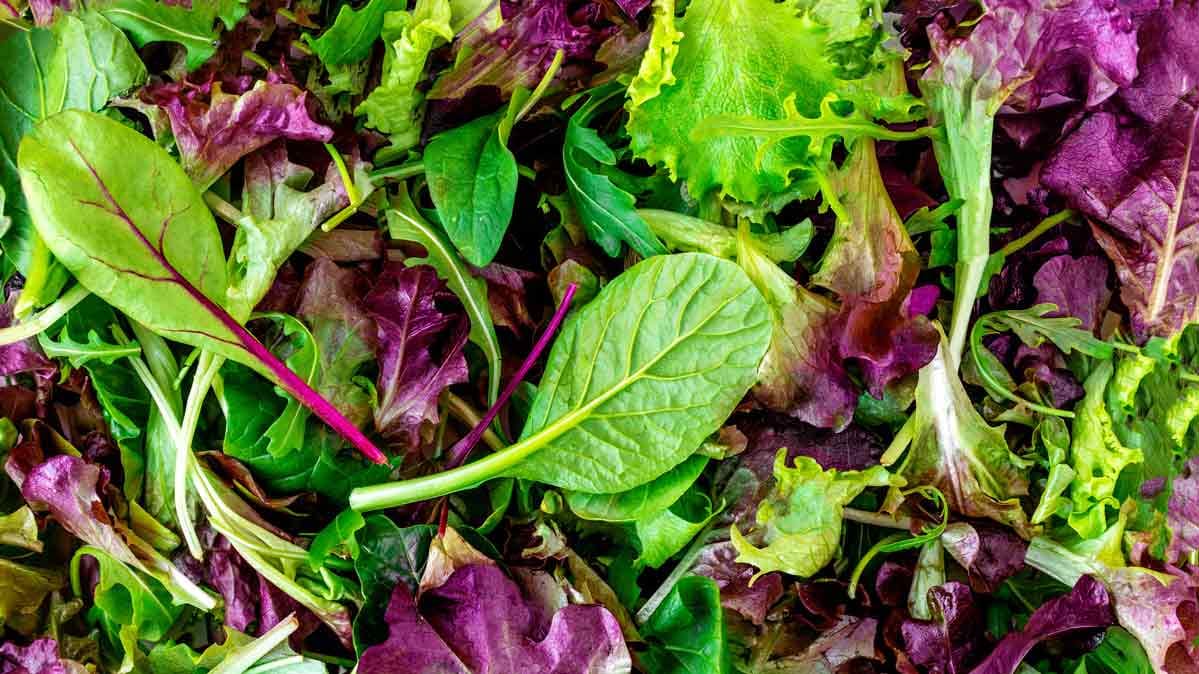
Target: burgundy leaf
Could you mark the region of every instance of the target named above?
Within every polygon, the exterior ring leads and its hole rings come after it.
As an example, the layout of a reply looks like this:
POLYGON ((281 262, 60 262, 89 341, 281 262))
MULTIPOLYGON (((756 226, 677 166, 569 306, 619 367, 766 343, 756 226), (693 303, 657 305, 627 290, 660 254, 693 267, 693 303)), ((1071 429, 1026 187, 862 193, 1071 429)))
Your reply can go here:
POLYGON ((364 301, 365 308, 376 323, 380 371, 377 385, 379 400, 374 414, 375 426, 388 439, 408 449, 416 449, 426 439, 438 418, 438 397, 448 386, 466 381, 468 374, 463 350, 469 331, 469 321, 458 307, 452 308, 455 297, 431 267, 393 265, 386 268, 364 301))

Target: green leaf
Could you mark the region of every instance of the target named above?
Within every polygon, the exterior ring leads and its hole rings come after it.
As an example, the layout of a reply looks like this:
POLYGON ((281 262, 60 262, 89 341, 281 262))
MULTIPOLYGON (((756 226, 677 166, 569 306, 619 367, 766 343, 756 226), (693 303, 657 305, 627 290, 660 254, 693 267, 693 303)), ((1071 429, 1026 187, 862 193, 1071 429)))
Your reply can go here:
POLYGON ((693 486, 668 508, 637 521, 632 527, 636 535, 640 553, 636 561, 652 568, 657 568, 683 549, 707 524, 720 511, 712 505, 711 498, 693 486))
MULTIPOLYGON (((367 463, 350 452, 341 438, 311 419, 303 427, 302 441, 289 452, 275 458, 268 449, 272 441, 264 436, 284 417, 289 404, 271 383, 247 368, 233 363, 226 363, 221 370, 222 386, 219 393, 226 413, 226 428, 223 447, 225 453, 243 462, 263 481, 263 485, 274 492, 291 494, 302 491, 315 491, 343 504, 352 488, 385 480, 391 470, 389 466, 367 463)), ((285 437, 283 433, 273 433, 279 437, 285 437)))
POLYGON ((105 342, 95 330, 88 330, 86 342, 74 341, 65 328, 60 332, 57 341, 44 332, 38 334, 39 344, 47 356, 67 360, 74 367, 80 367, 89 362, 95 360, 110 364, 121 358, 136 356, 140 354, 140 346, 135 342, 125 345, 119 345, 105 342))
POLYGON ((698 253, 654 256, 625 271, 603 289, 597 297, 567 320, 554 344, 519 443, 467 465, 431 476, 359 489, 351 497, 351 506, 361 511, 414 502, 466 489, 498 477, 517 477, 578 491, 609 493, 627 490, 659 476, 691 456, 705 439, 719 429, 757 377, 757 369, 769 343, 771 327, 763 299, 741 269, 733 263, 698 253))
POLYGON ((379 37, 383 28, 385 13, 406 9, 407 4, 406 0, 370 0, 357 10, 348 4, 341 5, 332 25, 318 38, 312 39, 310 35, 305 35, 304 39, 313 49, 325 66, 350 64, 366 59, 370 56, 374 43, 379 37))
POLYGON ((701 474, 708 462, 707 457, 694 455, 653 480, 626 491, 610 494, 598 494, 583 492, 567 492, 566 500, 572 511, 582 519, 616 522, 630 522, 643 519, 665 511, 684 494, 701 474))
POLYGON ((653 613, 641 631, 648 648, 638 656, 646 670, 660 674, 730 674, 732 669, 720 602, 719 588, 713 580, 698 575, 681 578, 653 613))
POLYGON ((24 506, 7 515, 0 516, 0 545, 17 547, 36 552, 42 551, 42 545, 38 538, 38 529, 36 519, 28 506, 24 506))
POLYGON ((188 5, 163 3, 158 0, 101 0, 92 5, 107 19, 128 33, 138 47, 153 42, 172 42, 182 45, 187 52, 186 63, 187 70, 193 70, 201 65, 215 53, 220 30, 215 24, 218 17, 229 30, 248 12, 242 0, 216 0, 188 5))
POLYGON ((400 529, 384 515, 371 515, 365 519, 365 526, 356 533, 359 551, 355 558, 355 569, 361 581, 365 602, 354 623, 355 647, 359 654, 367 647, 385 640, 389 632, 383 614, 397 584, 402 583, 412 592, 416 592, 428 557, 430 544, 436 533, 436 526, 420 525, 400 529))
POLYGON ((633 195, 620 188, 604 171, 615 171, 616 154, 595 131, 587 126, 598 109, 610 100, 610 96, 597 95, 572 116, 568 123, 563 150, 563 158, 569 195, 588 234, 609 256, 619 257, 622 243, 626 243, 644 258, 668 252, 635 209, 635 200, 633 195))
POLYGON ((672 68, 679 51, 679 43, 684 36, 676 27, 675 11, 676 5, 675 0, 653 0, 652 23, 649 44, 644 53, 637 73, 628 86, 629 109, 636 108, 660 93, 663 86, 674 84, 676 80, 672 68))
POLYGON ((955 512, 972 517, 986 517, 1011 527, 1028 537, 1032 533, 1019 499, 1028 493, 1028 469, 1032 463, 1011 452, 1007 444, 1004 426, 991 427, 974 407, 948 356, 948 343, 943 337, 937 352, 932 361, 920 370, 917 387, 911 446, 898 472, 907 479, 910 486, 933 486, 945 494, 955 512))
POLYGON ((762 297, 736 265, 704 254, 683 254, 653 257, 625 271, 568 322, 554 344, 521 440, 545 436, 545 447, 507 471, 508 475, 582 491, 609 493, 629 489, 657 477, 684 460, 722 424, 756 378, 756 370, 769 340, 770 326, 762 297))
POLYGON ((398 208, 388 211, 387 216, 390 235, 394 239, 418 243, 426 249, 426 257, 407 257, 405 263, 409 266, 424 264, 432 266, 462 303, 471 322, 470 341, 481 348, 488 361, 488 401, 493 404, 498 396, 501 373, 501 353, 490 311, 486 282, 472 274, 440 232, 421 217, 406 191, 401 190, 398 199, 398 208))
POLYGON ((95 587, 93 603, 87 614, 89 622, 99 625, 108 644, 123 657, 122 671, 128 671, 138 650, 138 641, 155 642, 164 638, 182 611, 182 607, 174 603, 169 592, 156 580, 139 575, 104 551, 92 546, 84 546, 77 551, 71 561, 71 580, 73 589, 78 595, 81 591, 80 563, 83 557, 92 557, 96 564, 98 581, 95 587))
POLYGON ((81 284, 125 314, 159 334, 253 367, 279 384, 370 457, 383 461, 383 454, 354 426, 256 339, 224 307, 230 285, 220 235, 213 217, 182 168, 161 147, 131 128, 92 112, 67 111, 42 122, 22 141, 19 160, 21 175, 35 225, 48 247, 81 284), (142 179, 153 175, 156 190, 146 192, 142 179))
POLYGON ((763 547, 757 547, 746 538, 736 526, 730 528, 732 543, 739 553, 738 562, 752 565, 758 568, 757 576, 779 570, 800 577, 808 577, 816 573, 832 560, 840 545, 843 507, 868 487, 902 486, 903 480, 878 465, 864 471, 823 470, 815 460, 805 456, 797 456, 792 467, 787 466, 786 449, 780 449, 774 463, 775 484, 768 496, 758 505, 754 538, 764 543, 763 547))
POLYGON ((340 546, 344 546, 349 555, 355 558, 359 556, 360 549, 354 535, 367 524, 361 513, 351 510, 343 511, 313 539, 308 552, 308 565, 314 572, 321 568, 328 557, 340 546))
POLYGON ((441 221, 450 239, 464 258, 473 265, 481 267, 490 263, 498 252, 512 216, 518 177, 515 157, 507 147, 499 128, 507 112, 502 110, 435 136, 426 146, 424 158, 429 191, 441 221))
POLYGON ((1074 477, 1070 487, 1070 493, 1074 508, 1067 521, 1083 539, 1096 538, 1108 529, 1107 514, 1109 505, 1118 511, 1120 504, 1113 496, 1119 474, 1128 466, 1145 461, 1141 450, 1125 446, 1116 435, 1113 419, 1105 404, 1105 393, 1115 369, 1111 361, 1101 361, 1084 381, 1085 396, 1076 407, 1070 453, 1074 477))
POLYGON ((796 109, 809 117, 816 116, 825 94, 843 89, 835 66, 826 55, 827 29, 817 21, 798 12, 792 3, 777 3, 772 0, 692 0, 677 27, 684 34, 672 63, 673 84, 661 75, 649 79, 648 94, 660 87, 660 93, 630 106, 628 128, 634 152, 651 163, 662 163, 676 180, 685 180, 691 196, 699 200, 715 189, 739 201, 754 203, 784 191, 790 183, 783 168, 803 164, 808 153, 807 142, 790 138, 758 154, 765 141, 751 136, 723 136, 694 141, 690 134, 704 119, 721 114, 775 120, 785 117, 784 96, 794 90, 802 97, 795 101, 796 109))
POLYGON ((418 0, 411 11, 387 13, 384 17, 383 38, 390 43, 384 54, 381 82, 355 110, 355 114, 366 118, 365 125, 390 136, 394 150, 406 149, 418 143, 420 131, 420 109, 425 97, 418 89, 423 75, 428 53, 441 41, 451 41, 454 35, 451 25, 452 11, 449 0, 418 0))
MULTIPOLYGON (((13 222, 0 239, 4 255, 29 279, 33 262, 35 233, 32 227, 18 173, 17 153, 20 142, 36 122, 64 109, 100 110, 112 98, 141 84, 147 77, 147 70, 126 37, 111 23, 92 11, 60 16, 51 29, 35 28, 27 32, 16 32, 0 43, 0 188, 7 197, 6 211, 13 222)), ((43 270, 46 278, 29 280, 43 285, 42 300, 47 301, 58 293, 66 279, 66 273, 55 264, 43 270)))
POLYGON ((5 627, 29 637, 41 625, 41 609, 47 595, 62 588, 66 580, 58 572, 28 566, 6 559, 0 558, 0 627, 5 627))

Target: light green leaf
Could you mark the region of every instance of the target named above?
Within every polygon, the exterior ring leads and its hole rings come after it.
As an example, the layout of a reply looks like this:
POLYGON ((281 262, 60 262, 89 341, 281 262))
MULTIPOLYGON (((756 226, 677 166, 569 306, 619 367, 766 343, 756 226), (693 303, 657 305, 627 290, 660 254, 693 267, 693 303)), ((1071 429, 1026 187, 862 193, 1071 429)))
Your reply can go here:
POLYGON ((566 501, 573 512, 582 519, 616 522, 628 522, 645 519, 655 514, 663 513, 684 494, 700 475, 708 462, 708 457, 694 455, 653 480, 626 491, 609 494, 597 494, 585 492, 567 492, 566 501))
POLYGON ((0 545, 17 547, 36 552, 40 552, 43 546, 39 540, 37 523, 32 511, 28 506, 24 506, 11 513, 0 517, 0 545))
POLYGON ((518 177, 515 157, 506 146, 505 139, 499 128, 507 112, 502 110, 434 136, 426 147, 424 156, 429 192, 447 234, 463 257, 474 266, 481 267, 490 263, 498 252, 512 216, 518 177))
POLYGON ((1114 371, 1114 365, 1109 361, 1100 361, 1084 382, 1085 398, 1076 406, 1070 455, 1074 476, 1069 492, 1075 508, 1068 518, 1069 525, 1084 539, 1095 538, 1107 530, 1107 506, 1119 509, 1119 502, 1113 496, 1118 476, 1126 467, 1144 461, 1144 454, 1138 449, 1126 447, 1117 436, 1113 426, 1113 420, 1105 404, 1105 393, 1114 371))
POLYGON ((388 210, 387 217, 390 234, 393 239, 418 243, 427 251, 426 257, 408 257, 405 262, 409 266, 424 264, 432 266, 462 303, 471 321, 470 340, 482 349, 488 361, 488 400, 493 403, 498 396, 501 370, 501 354, 490 310, 485 281, 471 273, 441 233, 421 217, 406 191, 401 190, 394 210, 388 210))
POLYGON ((881 466, 875 466, 865 471, 851 471, 823 470, 817 462, 809 457, 800 456, 795 459, 793 467, 787 466, 786 450, 779 450, 774 465, 775 484, 770 493, 759 505, 756 515, 755 537, 762 541, 764 547, 757 547, 735 526, 730 529, 732 541, 739 553, 737 561, 755 566, 759 569, 755 577, 773 571, 781 571, 801 577, 809 577, 829 563, 839 548, 844 507, 867 487, 902 486, 904 481, 881 466))
POLYGON ((719 512, 705 493, 693 487, 667 508, 637 521, 632 527, 636 535, 640 554, 636 561, 656 569, 683 549, 707 524, 719 512))
POLYGON ((629 109, 634 109, 660 93, 663 86, 674 84, 676 80, 672 68, 679 51, 679 42, 683 39, 683 35, 676 27, 675 0, 653 0, 650 41, 643 56, 638 71, 628 87, 629 109))
POLYGON ((624 272, 567 323, 554 344, 521 439, 549 435, 545 448, 509 470, 509 475, 583 491, 609 493, 629 489, 661 475, 691 454, 706 437, 718 429, 752 383, 769 338, 769 324, 761 296, 736 265, 703 254, 683 254, 653 257, 624 272))
POLYGON ((384 16, 383 36, 390 44, 385 52, 381 82, 355 110, 355 114, 366 118, 366 125, 390 136, 394 150, 406 149, 418 143, 420 130, 420 108, 425 97, 417 88, 422 78, 428 53, 440 42, 452 40, 454 34, 451 28, 452 10, 448 0, 418 0, 412 11, 390 12, 384 16))

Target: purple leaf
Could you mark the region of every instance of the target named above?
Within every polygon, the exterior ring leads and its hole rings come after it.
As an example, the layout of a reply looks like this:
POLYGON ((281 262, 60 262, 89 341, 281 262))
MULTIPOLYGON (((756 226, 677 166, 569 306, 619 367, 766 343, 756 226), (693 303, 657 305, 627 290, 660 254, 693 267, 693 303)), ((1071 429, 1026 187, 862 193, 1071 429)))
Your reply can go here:
POLYGON ((901 629, 907 653, 913 662, 926 668, 929 674, 965 674, 982 647, 981 637, 985 624, 981 610, 976 606, 971 589, 961 582, 952 581, 929 589, 929 603, 935 616, 932 621, 908 620, 904 622, 901 629))
POLYGON ((365 650, 357 668, 361 674, 382 674, 396 671, 495 674, 518 672, 543 672, 547 674, 606 674, 630 669, 629 655, 615 617, 603 607, 591 605, 568 605, 550 616, 528 600, 497 565, 475 564, 457 569, 445 584, 424 594, 419 609, 403 585, 397 586, 385 617, 391 629, 388 641, 365 650))
POLYGON ((994 593, 1001 583, 1023 568, 1027 543, 1009 529, 984 522, 970 524, 958 522, 948 526, 942 535, 941 540, 947 552, 967 571, 971 588, 976 592, 986 594, 994 593))
POLYGON ((1168 505, 1167 518, 1171 539, 1167 554, 1167 562, 1176 563, 1199 548, 1199 458, 1193 458, 1186 465, 1182 474, 1174 479, 1168 505))
POLYGON ((1108 262, 1097 256, 1072 257, 1068 255, 1061 255, 1046 262, 1034 275, 1033 284, 1037 292, 1036 303, 1054 303, 1059 309, 1055 316, 1063 315, 1077 317, 1081 322, 1080 327, 1093 332, 1098 329, 1111 298, 1111 292, 1108 287, 1108 262))
POLYGON ((116 529, 112 520, 100 499, 98 492, 106 481, 100 468, 70 455, 60 455, 49 458, 27 474, 21 487, 22 496, 30 503, 43 503, 48 507, 54 519, 73 535, 126 563, 140 567, 138 560, 116 529))
POLYGON ((488 302, 495 325, 509 329, 518 336, 522 336, 536 327, 536 322, 530 314, 526 286, 537 281, 539 276, 531 272, 497 263, 491 263, 484 267, 474 269, 475 273, 486 281, 488 302))
POLYGON ((1184 2, 1146 18, 1140 31, 1139 76, 1117 95, 1119 105, 1111 104, 1087 117, 1057 148, 1043 167, 1042 182, 1065 197, 1072 207, 1090 217, 1094 235, 1114 263, 1121 285, 1121 298, 1130 311, 1134 330, 1139 336, 1172 335, 1199 312, 1199 248, 1191 243, 1199 233, 1199 151, 1194 151, 1199 135, 1199 104, 1192 90, 1199 71, 1199 7, 1184 2))
MULTIPOLYGON (((7 377, 20 374, 32 375, 37 382, 39 391, 46 395, 57 372, 57 366, 42 353, 35 339, 31 338, 8 344, 0 345, 0 376, 7 377)), ((11 299, 0 306, 0 329, 14 325, 13 312, 17 297, 17 293, 13 291, 11 299)))
POLYGON ((467 368, 463 350, 469 331, 469 320, 458 308, 447 309, 456 299, 432 268, 424 265, 405 267, 399 264, 388 266, 364 300, 365 309, 376 321, 380 371, 378 381, 379 402, 374 414, 375 426, 384 437, 409 449, 418 447, 438 420, 438 397, 448 386, 467 381, 467 368))
MULTIPOLYGON (((534 2, 501 3, 503 21, 499 28, 490 32, 478 22, 463 32, 455 42, 456 54, 466 54, 465 58, 437 80, 429 94, 429 99, 462 99, 475 87, 496 87, 505 100, 518 85, 528 89, 534 88, 546 73, 558 50, 564 51, 563 62, 554 78, 555 89, 577 90, 585 88, 592 75, 602 69, 597 63, 597 53, 607 40, 617 35, 621 28, 606 16, 605 3, 594 0, 574 4, 566 0, 538 0, 534 2)), ((644 5, 643 0, 625 0, 624 10, 635 10, 644 5)))
POLYGON ((739 613, 756 625, 763 624, 772 605, 782 597, 783 591, 782 577, 780 573, 772 572, 758 578, 750 585, 757 570, 753 566, 736 562, 737 551, 730 542, 726 541, 706 546, 700 553, 691 570, 694 574, 714 579, 720 590, 721 606, 739 613))
MULTIPOLYGON (((61 9, 68 12, 72 10, 74 5, 73 0, 30 0, 29 5, 34 17, 35 23, 40 26, 46 26, 53 22, 55 9, 61 9)), ((15 18, 19 18, 20 13, 17 13, 15 18)))
POLYGON ((1033 612, 1024 628, 1018 632, 1011 632, 1004 637, 986 659, 972 670, 972 674, 1013 674, 1024 658, 1039 642, 1076 630, 1095 630, 1107 628, 1115 623, 1110 596, 1104 585, 1090 576, 1082 576, 1069 593, 1046 602, 1033 612))
POLYGON ((53 638, 39 638, 25 647, 21 647, 12 642, 0 644, 0 674, 76 674, 88 671, 76 662, 60 659, 58 644, 53 638))
POLYGON ((250 91, 236 94, 222 91, 219 82, 198 86, 185 83, 167 84, 145 90, 142 97, 160 106, 167 112, 180 154, 181 165, 200 189, 205 189, 226 172, 242 157, 278 138, 327 142, 332 139, 332 130, 311 120, 307 108, 307 94, 293 85, 259 80, 250 91))

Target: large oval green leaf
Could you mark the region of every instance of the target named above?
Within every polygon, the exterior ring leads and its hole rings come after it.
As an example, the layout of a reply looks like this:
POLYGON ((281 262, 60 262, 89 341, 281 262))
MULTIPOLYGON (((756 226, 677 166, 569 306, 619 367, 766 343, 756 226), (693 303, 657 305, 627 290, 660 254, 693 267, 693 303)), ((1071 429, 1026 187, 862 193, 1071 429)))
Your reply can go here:
POLYGON ((470 488, 497 477, 520 477, 577 491, 604 494, 624 491, 653 480, 685 460, 724 422, 753 383, 770 340, 771 324, 765 301, 738 265, 706 254, 657 255, 625 271, 566 323, 555 343, 520 441, 504 450, 464 466, 425 477, 356 489, 349 500, 355 510, 372 510, 411 503, 470 488))
POLYGON ((545 447, 509 470, 506 474, 581 491, 610 493, 629 489, 659 476, 691 455, 704 439, 720 427, 756 379, 757 368, 770 340, 770 315, 761 296, 738 265, 702 253, 652 257, 621 274, 567 324, 554 344, 521 440, 552 433, 545 447))

